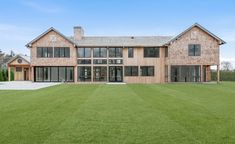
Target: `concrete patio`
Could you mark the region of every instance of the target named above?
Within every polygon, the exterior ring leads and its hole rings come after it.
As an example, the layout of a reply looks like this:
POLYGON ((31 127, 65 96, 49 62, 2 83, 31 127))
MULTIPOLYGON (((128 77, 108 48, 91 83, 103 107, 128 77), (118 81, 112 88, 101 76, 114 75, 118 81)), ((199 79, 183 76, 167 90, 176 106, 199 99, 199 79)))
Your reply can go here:
POLYGON ((48 87, 53 86, 60 84, 62 83, 36 83, 29 81, 12 81, 10 82, 0 82, 0 90, 35 90, 48 87))

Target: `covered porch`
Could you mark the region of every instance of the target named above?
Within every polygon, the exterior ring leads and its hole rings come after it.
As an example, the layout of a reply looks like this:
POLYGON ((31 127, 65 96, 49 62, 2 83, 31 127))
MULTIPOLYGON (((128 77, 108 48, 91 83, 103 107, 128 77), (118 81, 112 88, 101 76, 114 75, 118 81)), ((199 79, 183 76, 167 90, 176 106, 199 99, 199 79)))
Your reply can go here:
POLYGON ((11 79, 11 70, 14 74, 14 79, 12 80, 16 81, 31 81, 31 70, 29 58, 26 56, 18 55, 16 56, 9 61, 7 65, 8 67, 8 81, 10 81, 11 79))
MULTIPOLYGON (((212 65, 170 65, 172 66, 168 66, 168 82, 210 82, 211 80, 211 69, 212 65)), ((221 82, 220 81, 220 67, 221 66, 217 65, 213 67, 216 67, 217 75, 217 83, 221 82)))

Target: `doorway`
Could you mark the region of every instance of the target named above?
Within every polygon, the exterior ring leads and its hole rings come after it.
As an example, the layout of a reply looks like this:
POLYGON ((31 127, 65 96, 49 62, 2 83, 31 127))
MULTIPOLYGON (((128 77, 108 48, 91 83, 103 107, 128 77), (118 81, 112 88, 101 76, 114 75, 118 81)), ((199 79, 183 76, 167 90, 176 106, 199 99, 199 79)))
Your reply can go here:
POLYGON ((24 68, 24 81, 28 81, 29 79, 29 68, 24 68))
POLYGON ((121 66, 110 66, 109 69, 109 82, 123 82, 123 67, 121 66))

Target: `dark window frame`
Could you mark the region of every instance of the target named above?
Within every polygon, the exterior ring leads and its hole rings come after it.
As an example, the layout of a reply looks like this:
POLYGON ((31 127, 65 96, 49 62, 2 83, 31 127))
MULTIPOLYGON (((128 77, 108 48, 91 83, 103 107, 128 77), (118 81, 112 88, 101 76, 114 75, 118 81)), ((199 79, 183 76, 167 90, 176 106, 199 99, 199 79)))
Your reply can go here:
POLYGON ((92 80, 92 67, 90 66, 78 66, 77 69, 77 81, 80 82, 91 82, 92 80), (90 70, 86 72, 89 74, 91 75, 88 75, 87 79, 85 76, 85 70, 84 72, 85 68, 88 68, 90 70), (79 68, 82 68, 83 71, 81 72, 82 74, 80 77, 79 72, 80 72, 79 68))
POLYGON ((72 66, 38 66, 34 67, 34 81, 37 82, 61 82, 59 77, 60 73, 59 72, 59 68, 65 68, 65 72, 64 76, 65 78, 65 82, 75 82, 74 77, 74 67, 72 66), (72 81, 68 81, 67 77, 67 75, 68 77, 67 72, 69 68, 71 70, 72 68, 73 74, 73 79, 72 81), (57 80, 52 80, 52 68, 56 68, 58 73, 57 74, 57 80), (36 73, 39 69, 41 69, 43 73, 42 74, 42 80, 37 80, 36 73), (50 74, 49 78, 50 76, 50 80, 45 80, 44 72, 46 68, 50 72, 49 76, 50 74))
POLYGON ((93 58, 107 58, 107 48, 101 48, 103 47, 100 48, 93 48, 93 58), (102 49, 105 49, 106 53, 105 51, 105 56, 103 56, 102 49), (97 50, 98 49, 98 56, 96 56, 95 51, 95 49, 97 50))
POLYGON ((124 74, 126 76, 138 76, 139 74, 139 67, 137 66, 125 66, 124 69, 125 67, 124 74), (137 71, 135 70, 134 69, 134 68, 138 70, 137 71), (136 72, 138 73, 135 73, 136 72))
POLYGON ((140 76, 150 76, 154 77, 155 75, 155 67, 153 66, 140 66, 140 76), (154 70, 152 71, 154 72, 150 73, 150 69, 154 70), (146 70, 145 71, 145 72, 142 71, 146 70))
POLYGON ((144 47, 144 58, 160 58, 160 47, 144 47))
POLYGON ((70 48, 68 47, 54 47, 54 57, 57 58, 70 58, 70 48))
POLYGON ((37 55, 36 53, 37 57, 38 58, 52 58, 53 56, 53 48, 51 47, 37 47, 37 55), (46 53, 46 55, 43 54, 46 53))
POLYGON ((134 48, 133 47, 129 47, 128 50, 128 58, 133 58, 134 56, 134 48))
POLYGON ((188 47, 188 56, 201 56, 201 44, 189 44, 188 47))
POLYGON ((93 69, 93 81, 96 82, 107 82, 108 78, 107 73, 108 73, 107 68, 107 66, 94 66, 93 69), (96 72, 99 72, 99 78, 96 77, 96 72), (105 74, 103 77, 102 73, 106 73, 105 74), (98 70, 100 71, 97 71, 98 70))
POLYGON ((91 63, 91 59, 77 59, 77 64, 80 65, 91 65, 92 61, 91 63))
POLYGON ((169 53, 169 49, 167 48, 165 48, 165 57, 168 57, 169 53))
POLYGON ((93 59, 93 65, 107 65, 108 60, 106 59, 93 59), (100 63, 100 61, 101 61, 101 62, 100 63))
POLYGON ((109 50, 109 57, 112 58, 122 58, 123 56, 123 48, 119 47, 110 47, 109 50), (114 56, 110 56, 110 52, 113 48, 114 50, 114 56), (121 49, 121 53, 119 53, 118 54, 118 49, 121 49), (118 55, 120 54, 120 56, 118 55))
POLYGON ((91 52, 92 54, 92 49, 91 48, 81 48, 83 47, 79 48, 81 47, 77 48, 77 58, 90 58, 92 57, 91 52), (82 51, 82 55, 83 56, 79 57, 79 49, 83 50, 82 51), (89 53, 88 57, 86 56, 87 54, 87 52, 89 53), (87 51, 85 50, 88 50, 89 49, 89 51, 87 51))

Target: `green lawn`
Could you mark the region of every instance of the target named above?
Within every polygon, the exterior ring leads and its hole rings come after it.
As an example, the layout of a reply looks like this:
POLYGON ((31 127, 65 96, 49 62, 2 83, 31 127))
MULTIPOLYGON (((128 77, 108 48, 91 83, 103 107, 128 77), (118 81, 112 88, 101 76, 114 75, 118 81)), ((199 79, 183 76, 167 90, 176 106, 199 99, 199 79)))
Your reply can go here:
POLYGON ((0 91, 0 144, 18 143, 23 144, 30 144, 39 143, 48 144, 93 143, 116 144, 116 143, 125 144, 139 143, 140 144, 155 143, 163 144, 167 143, 190 144, 224 144, 235 143, 235 83, 223 83, 218 85, 214 84, 174 84, 152 85, 61 85, 34 91, 0 91))

